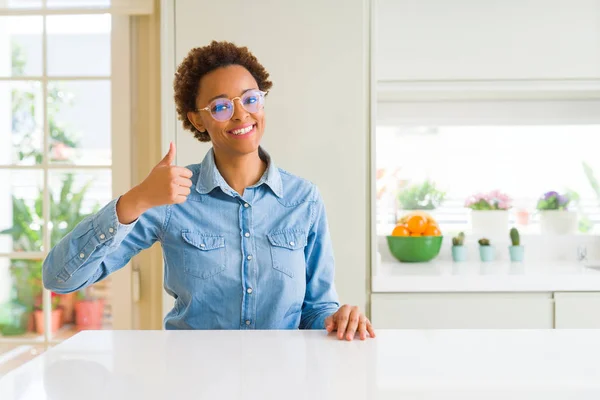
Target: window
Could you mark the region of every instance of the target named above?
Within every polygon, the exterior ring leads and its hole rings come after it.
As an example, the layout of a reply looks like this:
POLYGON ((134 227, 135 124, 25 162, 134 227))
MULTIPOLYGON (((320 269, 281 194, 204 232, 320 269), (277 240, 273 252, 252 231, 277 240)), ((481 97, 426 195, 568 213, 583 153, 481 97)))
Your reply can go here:
MULTIPOLYGON (((41 262, 50 249, 80 221, 129 187, 129 173, 122 170, 129 165, 129 131, 129 15, 153 12, 152 0, 88 0, 84 1, 50 0, 8 0, 0 3, 0 375, 82 329, 99 329, 113 327, 114 315, 127 309, 131 294, 112 291, 112 286, 121 278, 112 276, 85 290, 67 295, 51 294, 41 286, 41 262), (119 301, 119 311, 111 307, 114 301, 119 301)), ((126 324, 114 328, 129 328, 126 324)))
MULTIPOLYGON (((558 101, 549 103, 515 101, 511 102, 384 103, 381 108, 376 129, 377 207, 377 235, 388 235, 404 209, 399 196, 404 191, 408 197, 408 188, 429 181, 443 194, 443 201, 430 211, 439 222, 443 232, 469 231, 469 209, 465 207, 465 200, 473 194, 500 189, 514 200, 509 220, 524 233, 539 234, 539 218, 536 208, 537 201, 547 191, 572 194, 572 208, 579 213, 579 233, 598 233, 600 220, 600 191, 594 187, 593 177, 600 179, 600 161, 595 143, 600 143, 600 108, 597 102, 558 101)), ((405 199, 404 206, 410 208, 409 201, 405 199)))

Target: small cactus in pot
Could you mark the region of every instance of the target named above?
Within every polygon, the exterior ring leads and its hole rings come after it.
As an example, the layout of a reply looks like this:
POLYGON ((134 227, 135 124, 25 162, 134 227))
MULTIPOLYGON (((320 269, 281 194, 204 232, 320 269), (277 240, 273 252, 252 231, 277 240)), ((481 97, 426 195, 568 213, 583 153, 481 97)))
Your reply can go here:
POLYGON ((509 234, 511 241, 512 245, 509 246, 509 250, 510 258, 512 262, 522 262, 524 257, 524 248, 521 244, 519 231, 514 227, 510 230, 509 234))
POLYGON ((486 262, 493 261, 495 258, 495 249, 493 245, 492 247, 490 240, 486 238, 482 238, 478 240, 479 246, 480 257, 481 261, 486 262))
POLYGON ((467 257, 467 249, 464 245, 465 236, 463 232, 460 232, 458 235, 452 238, 452 249, 451 247, 453 261, 457 262, 461 262, 466 261, 467 257))

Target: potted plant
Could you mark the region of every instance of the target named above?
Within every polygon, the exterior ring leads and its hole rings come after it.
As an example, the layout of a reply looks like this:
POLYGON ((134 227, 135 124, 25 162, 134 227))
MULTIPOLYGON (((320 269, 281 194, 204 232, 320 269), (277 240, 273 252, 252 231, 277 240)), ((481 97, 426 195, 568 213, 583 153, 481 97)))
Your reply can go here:
POLYGON ((524 247, 520 243, 520 235, 517 229, 512 227, 509 234, 512 245, 509 248, 510 260, 513 262, 522 262, 524 257, 524 247))
POLYGON ((92 286, 79 290, 77 293, 77 299, 75 305, 75 322, 77 330, 85 330, 90 329, 97 330, 102 329, 102 325, 104 309, 104 299, 94 296, 92 286))
POLYGON ((491 245, 490 240, 486 238, 481 238, 483 239, 479 239, 478 244, 479 242, 479 247, 480 257, 481 261, 486 262, 493 261, 495 258, 495 250, 494 246, 491 245))
MULTIPOLYGON (((62 325, 62 316, 63 310, 59 303, 60 303, 60 299, 58 294, 51 292, 51 332, 56 332, 62 325)), ((41 295, 35 307, 34 315, 36 332, 39 334, 44 334, 45 331, 44 326, 44 316, 41 295)))
POLYGON ((440 207, 444 200, 446 195, 444 191, 438 189, 435 183, 428 179, 420 183, 413 184, 402 189, 400 191, 398 195, 398 201, 401 211, 400 212, 419 210, 425 210, 430 212, 440 207))
POLYGON ((508 229, 509 219, 508 211, 512 206, 512 199, 506 194, 497 189, 487 193, 479 193, 472 195, 466 199, 464 206, 471 209, 471 227, 473 235, 482 236, 490 238, 503 238, 508 229))
POLYGON ((572 200, 569 194, 560 194, 555 191, 550 191, 543 194, 537 203, 536 207, 539 212, 540 218, 540 232, 543 234, 572 234, 577 231, 578 225, 577 212, 568 209, 572 200))
MULTIPOLYGON (((50 232, 51 246, 53 246, 89 214, 82 212, 82 204, 92 181, 88 181, 80 190, 73 190, 75 179, 74 174, 70 173, 65 175, 58 198, 50 195, 50 204, 52 228, 50 232)), ((0 234, 11 234, 13 250, 17 252, 36 252, 41 248, 43 239, 41 229, 31 229, 32 224, 42 225, 42 207, 43 191, 40 190, 32 208, 25 200, 12 195, 13 219, 13 224, 11 228, 1 231, 0 234)), ((26 307, 29 317, 28 330, 34 331, 35 327, 35 309, 40 306, 38 299, 42 296, 42 261, 12 258, 10 269, 12 280, 12 284, 16 291, 16 301, 26 307)), ((73 322, 73 311, 75 299, 73 294, 58 295, 56 300, 61 306, 63 322, 73 322)), ((92 211, 93 214, 99 209, 100 205, 96 203, 92 211)))
POLYGON ((453 261, 457 262, 461 262, 466 261, 467 257, 467 250, 465 246, 464 247, 464 242, 465 236, 463 232, 460 232, 457 236, 452 238, 452 249, 451 247, 453 261))

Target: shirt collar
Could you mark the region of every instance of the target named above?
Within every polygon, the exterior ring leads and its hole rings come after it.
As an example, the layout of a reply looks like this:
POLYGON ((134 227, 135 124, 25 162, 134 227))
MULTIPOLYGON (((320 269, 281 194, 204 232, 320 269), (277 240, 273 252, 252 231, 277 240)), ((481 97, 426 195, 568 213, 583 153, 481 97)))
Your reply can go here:
MULTIPOLYGON (((214 188, 219 187, 226 193, 232 194, 233 190, 226 182, 216 167, 213 148, 211 147, 200 165, 200 171, 197 183, 195 188, 198 193, 205 194, 211 192, 214 188)), ((275 195, 281 198, 283 190, 281 177, 278 169, 275 165, 270 156, 263 148, 259 146, 259 157, 267 163, 267 168, 257 183, 250 187, 257 187, 263 184, 269 186, 275 195)))

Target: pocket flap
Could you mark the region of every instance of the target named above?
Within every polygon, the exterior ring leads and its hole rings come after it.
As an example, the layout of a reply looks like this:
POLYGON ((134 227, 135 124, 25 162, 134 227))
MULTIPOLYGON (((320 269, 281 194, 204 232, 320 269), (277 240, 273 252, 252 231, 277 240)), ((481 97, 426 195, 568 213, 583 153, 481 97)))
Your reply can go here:
POLYGON ((268 236, 270 243, 274 246, 286 248, 292 250, 304 248, 306 245, 306 236, 303 230, 280 230, 269 233, 268 236))
POLYGON ((182 237, 186 242, 195 247, 201 250, 207 251, 225 247, 224 239, 223 235, 205 234, 188 231, 182 231, 182 237))

